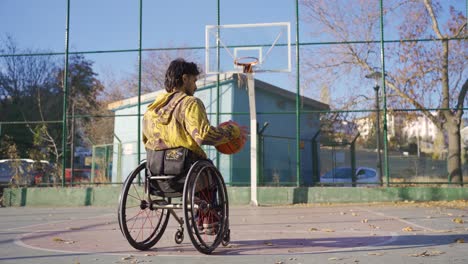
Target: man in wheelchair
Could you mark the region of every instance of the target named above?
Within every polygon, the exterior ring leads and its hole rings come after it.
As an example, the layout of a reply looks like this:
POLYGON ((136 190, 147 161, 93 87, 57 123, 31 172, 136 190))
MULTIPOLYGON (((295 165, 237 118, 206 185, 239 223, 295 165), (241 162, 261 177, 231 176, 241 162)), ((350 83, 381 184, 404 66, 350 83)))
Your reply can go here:
MULTIPOLYGON (((182 196, 186 174, 192 164, 199 160, 206 160, 207 156, 201 145, 217 145, 226 143, 240 136, 246 137, 246 130, 235 125, 231 126, 215 127, 210 125, 205 108, 201 100, 193 96, 197 88, 196 82, 200 71, 196 64, 179 58, 171 62, 166 72, 164 84, 167 92, 159 95, 149 106, 143 117, 143 140, 147 153, 147 167, 152 175, 177 175, 169 180, 158 180, 151 182, 151 190, 154 194, 166 197, 178 197, 182 196)), ((208 235, 213 234, 218 221, 215 213, 204 209, 203 204, 199 204, 200 212, 197 224, 198 228, 208 235)), ((210 180, 206 180, 196 187, 196 193, 210 196, 210 180)))

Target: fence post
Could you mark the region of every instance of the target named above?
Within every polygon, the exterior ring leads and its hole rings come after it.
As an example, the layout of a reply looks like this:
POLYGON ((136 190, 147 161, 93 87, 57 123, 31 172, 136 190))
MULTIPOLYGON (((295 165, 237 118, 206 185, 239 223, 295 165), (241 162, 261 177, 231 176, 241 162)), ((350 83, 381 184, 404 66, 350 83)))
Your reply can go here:
POLYGON ((311 151, 312 157, 312 164, 313 168, 312 169, 313 173, 312 178, 312 186, 313 186, 318 182, 319 182, 320 177, 319 172, 318 150, 317 145, 317 138, 321 132, 320 128, 315 134, 312 139, 312 153, 311 151))
POLYGON ((92 157, 91 174, 91 182, 94 182, 95 172, 95 158, 96 152, 94 144, 92 147, 92 157))

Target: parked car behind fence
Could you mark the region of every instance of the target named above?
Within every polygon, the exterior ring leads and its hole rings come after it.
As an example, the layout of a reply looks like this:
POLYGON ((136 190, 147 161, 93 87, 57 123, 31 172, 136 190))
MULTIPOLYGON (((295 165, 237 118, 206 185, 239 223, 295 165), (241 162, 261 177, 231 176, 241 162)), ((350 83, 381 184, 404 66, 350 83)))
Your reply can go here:
MULTIPOLYGON (((353 173, 351 167, 339 167, 331 170, 322 175, 319 182, 323 185, 342 186, 352 186, 352 177, 353 173)), ((357 167, 355 174, 355 182, 357 186, 380 186, 381 183, 380 178, 376 170, 372 168, 364 167, 357 167)))
POLYGON ((0 162, 0 189, 11 184, 15 185, 24 186, 33 186, 37 185, 42 186, 52 185, 54 181, 54 177, 53 168, 49 162, 44 160, 37 161, 30 159, 2 159, 0 162))

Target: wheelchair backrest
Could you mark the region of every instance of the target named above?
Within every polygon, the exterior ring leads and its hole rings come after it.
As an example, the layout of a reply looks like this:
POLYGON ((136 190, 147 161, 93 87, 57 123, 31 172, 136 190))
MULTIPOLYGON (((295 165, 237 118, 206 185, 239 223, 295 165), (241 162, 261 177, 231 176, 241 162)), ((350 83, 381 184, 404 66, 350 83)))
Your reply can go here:
POLYGON ((152 176, 160 176, 164 175, 169 176, 176 176, 184 174, 188 171, 190 167, 196 160, 192 152, 186 148, 182 147, 177 147, 179 148, 174 148, 156 151, 147 149, 147 167, 152 176))

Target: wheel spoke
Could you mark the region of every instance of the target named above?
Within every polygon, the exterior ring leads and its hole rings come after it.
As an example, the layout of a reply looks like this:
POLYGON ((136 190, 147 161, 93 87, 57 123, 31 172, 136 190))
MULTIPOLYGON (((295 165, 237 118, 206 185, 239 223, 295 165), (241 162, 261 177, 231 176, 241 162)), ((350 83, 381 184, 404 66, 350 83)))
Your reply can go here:
POLYGON ((198 173, 187 176, 191 179, 188 180, 184 191, 186 206, 185 216, 187 220, 187 227, 192 242, 198 251, 202 253, 209 254, 223 241, 225 228, 227 223, 227 205, 225 189, 220 175, 212 164, 207 162, 198 164, 202 167, 198 170, 193 169, 198 173), (202 218, 203 222, 212 225, 209 227, 198 229, 197 219, 194 218, 197 213, 194 204, 198 204, 198 216, 202 218), (212 224, 218 222, 217 226, 212 224), (207 206, 203 206, 205 203, 207 206))
MULTIPOLYGON (((135 195, 128 194, 128 198, 129 197, 133 198, 140 201, 143 200, 139 197, 134 196, 135 195)), ((136 194, 139 196, 138 193, 136 194)))
POLYGON ((134 229, 134 227, 138 219, 138 217, 141 213, 141 211, 139 211, 137 215, 133 217, 134 220, 132 225, 130 229, 130 231, 133 231, 134 229))
POLYGON ((127 209, 140 208, 140 205, 136 205, 134 206, 127 206, 127 209))
POLYGON ((147 219, 147 217, 143 217, 142 221, 141 219, 142 222, 140 232, 142 236, 142 241, 144 240, 144 236, 143 238, 144 232, 144 224, 146 223, 147 219))
MULTIPOLYGON (((145 250, 150 248, 158 242, 162 236, 167 226, 169 215, 167 209, 151 210, 149 206, 153 203, 151 198, 146 197, 145 192, 145 186, 146 176, 142 177, 143 173, 146 168, 146 162, 143 162, 129 175, 123 187, 123 191, 120 197, 119 212, 119 223, 123 234, 131 246, 139 250, 145 250), (141 180, 142 184, 137 183, 141 180)), ((168 203, 171 201, 168 198, 168 203)))
POLYGON ((137 194, 139 200, 143 200, 142 199, 139 194, 139 192, 136 187, 137 184, 132 184, 133 189, 135 189, 135 193, 137 194))
POLYGON ((150 224, 151 228, 151 230, 155 229, 153 228, 153 224, 152 220, 153 214, 154 211, 149 211, 148 213, 145 209, 146 217, 148 220, 150 224), (151 215, 151 216, 149 215, 150 213, 151 215))

